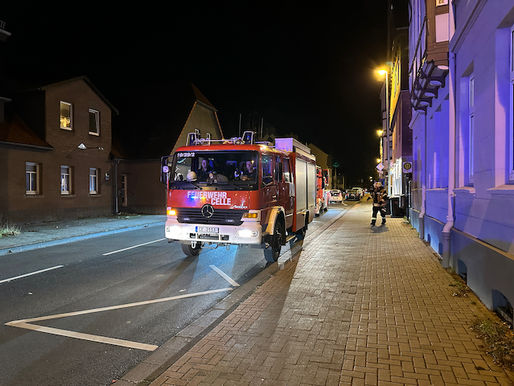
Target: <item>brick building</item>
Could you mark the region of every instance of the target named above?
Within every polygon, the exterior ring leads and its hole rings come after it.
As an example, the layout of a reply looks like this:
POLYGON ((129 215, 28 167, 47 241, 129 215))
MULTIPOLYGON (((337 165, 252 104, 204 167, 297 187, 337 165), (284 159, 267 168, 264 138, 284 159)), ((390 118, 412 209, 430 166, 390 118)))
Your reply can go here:
POLYGON ((78 77, 14 94, 12 100, 0 103, 2 112, 0 126, 0 181, 0 213, 3 221, 18 222, 28 222, 70 217, 105 215, 111 214, 113 201, 110 158, 112 114, 118 112, 92 83, 87 77, 78 77))

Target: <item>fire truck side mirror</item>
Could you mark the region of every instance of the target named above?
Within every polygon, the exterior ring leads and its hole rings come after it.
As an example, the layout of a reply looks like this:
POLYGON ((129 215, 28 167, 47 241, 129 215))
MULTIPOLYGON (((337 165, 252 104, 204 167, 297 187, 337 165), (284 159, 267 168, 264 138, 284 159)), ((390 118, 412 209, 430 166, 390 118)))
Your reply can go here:
POLYGON ((160 178, 160 182, 164 184, 167 184, 169 180, 169 170, 168 161, 169 157, 167 156, 163 156, 165 157, 161 157, 161 163, 160 178))

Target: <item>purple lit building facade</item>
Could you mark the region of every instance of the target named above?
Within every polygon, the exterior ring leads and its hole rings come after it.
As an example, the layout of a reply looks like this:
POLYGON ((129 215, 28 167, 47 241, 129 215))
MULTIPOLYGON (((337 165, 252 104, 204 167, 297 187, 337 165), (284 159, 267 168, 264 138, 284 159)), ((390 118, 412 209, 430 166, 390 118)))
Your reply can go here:
POLYGON ((412 0, 410 9, 409 44, 410 68, 409 72, 412 113, 410 125, 413 131, 413 177, 411 193, 410 221, 420 234, 440 256, 443 266, 452 268, 465 279, 468 285, 479 297, 485 305, 511 320, 514 301, 514 56, 514 5, 512 0, 454 0, 412 0))

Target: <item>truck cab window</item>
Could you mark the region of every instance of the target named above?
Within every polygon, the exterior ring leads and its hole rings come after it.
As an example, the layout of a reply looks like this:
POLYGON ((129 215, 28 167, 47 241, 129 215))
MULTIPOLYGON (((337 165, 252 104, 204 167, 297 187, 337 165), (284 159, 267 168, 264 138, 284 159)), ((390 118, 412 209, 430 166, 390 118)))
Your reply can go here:
POLYGON ((273 182, 273 167, 272 156, 267 155, 263 155, 261 159, 261 163, 262 167, 261 166, 262 174, 262 181, 264 185, 267 185, 273 182))
POLYGON ((282 161, 280 157, 276 155, 275 160, 275 181, 278 182, 282 182, 282 161))
POLYGON ((292 182, 292 180, 289 167, 289 159, 283 159, 283 173, 284 181, 290 183, 292 182))

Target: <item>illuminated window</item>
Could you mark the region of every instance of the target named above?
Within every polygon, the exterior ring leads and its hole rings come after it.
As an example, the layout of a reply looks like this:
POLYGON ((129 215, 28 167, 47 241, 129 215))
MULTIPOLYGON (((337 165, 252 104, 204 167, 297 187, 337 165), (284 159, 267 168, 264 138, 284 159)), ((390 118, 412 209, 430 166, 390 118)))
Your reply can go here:
POLYGON ((60 169, 60 189, 61 195, 68 195, 72 193, 72 187, 71 172, 72 168, 70 166, 62 165, 60 169))
POLYGON ((72 104, 67 102, 60 101, 60 128, 66 130, 72 130, 72 104))
POLYGON ((35 195, 39 194, 39 177, 40 169, 39 164, 31 162, 26 162, 26 195, 35 195))
POLYGON ((89 134, 94 135, 100 135, 100 112, 96 110, 93 109, 89 109, 89 134))
POLYGON ((89 171, 89 194, 98 194, 99 192, 99 185, 98 187, 99 181, 98 179, 99 171, 97 168, 90 168, 89 171))

